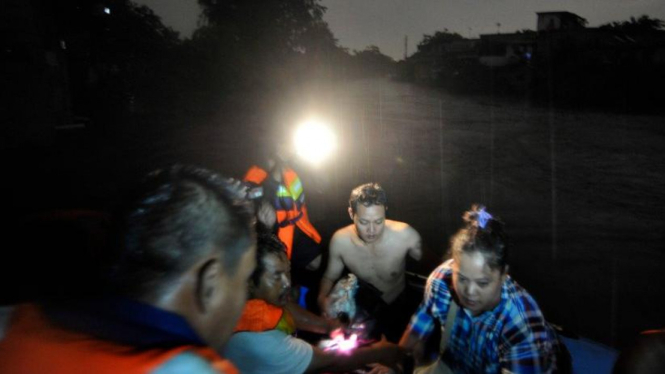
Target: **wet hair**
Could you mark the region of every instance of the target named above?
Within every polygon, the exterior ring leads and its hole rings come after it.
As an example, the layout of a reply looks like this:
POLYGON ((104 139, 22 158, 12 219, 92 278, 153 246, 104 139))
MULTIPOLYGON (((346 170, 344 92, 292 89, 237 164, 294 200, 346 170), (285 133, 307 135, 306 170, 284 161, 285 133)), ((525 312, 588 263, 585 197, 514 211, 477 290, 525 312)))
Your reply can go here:
POLYGON ((453 258, 458 258, 463 253, 471 254, 477 252, 481 253, 484 257, 488 265, 491 269, 498 270, 503 273, 507 270, 508 244, 503 228, 503 223, 493 217, 487 218, 483 205, 473 205, 469 211, 465 212, 463 219, 466 225, 458 231, 451 239, 450 252, 453 258))
POLYGON ((257 237, 256 260, 256 266, 250 278, 253 284, 257 286, 259 285, 261 278, 265 270, 264 258, 270 254, 274 254, 278 256, 283 255, 285 258, 287 255, 286 248, 283 242, 275 235, 269 232, 260 232, 257 237))
POLYGON ((221 252, 223 271, 234 275, 242 256, 255 240, 255 221, 251 204, 244 199, 237 182, 222 177, 208 170, 191 166, 175 165, 167 168, 150 173, 139 187, 131 193, 117 213, 114 235, 115 242, 113 254, 108 260, 104 282, 115 292, 125 296, 146 297, 157 295, 213 249, 221 252))
POLYGON ((382 205, 387 208, 387 196, 385 190, 377 183, 367 183, 357 187, 352 190, 349 200, 349 204, 354 214, 357 212, 357 208, 359 203, 367 207, 374 205, 382 205))

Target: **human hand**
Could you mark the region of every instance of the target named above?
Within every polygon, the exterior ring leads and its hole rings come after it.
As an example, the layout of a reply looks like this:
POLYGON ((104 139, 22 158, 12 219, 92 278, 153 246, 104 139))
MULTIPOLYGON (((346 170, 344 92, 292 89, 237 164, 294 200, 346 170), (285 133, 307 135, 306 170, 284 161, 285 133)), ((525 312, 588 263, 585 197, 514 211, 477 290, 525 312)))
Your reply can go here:
POLYGON ((401 363, 404 358, 405 354, 405 350, 397 345, 393 343, 388 341, 384 334, 379 341, 371 345, 372 348, 379 348, 387 351, 385 359, 380 361, 383 365, 393 366, 399 363, 401 363))
POLYGON ((331 302, 329 297, 323 297, 318 300, 321 315, 326 318, 331 319, 333 319, 337 316, 334 316, 328 315, 329 305, 330 307, 330 302, 331 302))
POLYGON ((393 343, 389 342, 385 336, 385 335, 382 334, 380 340, 376 342, 371 345, 373 347, 398 347, 393 343))
POLYGON ((228 183, 225 189, 232 194, 236 199, 241 200, 245 199, 246 196, 249 189, 248 185, 241 181, 234 178, 229 178, 226 180, 228 183))
POLYGON ((423 360, 425 356, 425 342, 420 340, 418 340, 413 347, 411 351, 411 355, 413 358, 415 363, 419 366, 424 364, 423 360))
POLYGON ((327 329, 329 334, 334 331, 340 329, 347 327, 346 325, 337 318, 326 318, 327 329))
POLYGON ((271 228, 275 225, 276 221, 276 213, 274 207, 270 203, 266 201, 262 201, 257 212, 257 219, 265 225, 266 227, 271 228))

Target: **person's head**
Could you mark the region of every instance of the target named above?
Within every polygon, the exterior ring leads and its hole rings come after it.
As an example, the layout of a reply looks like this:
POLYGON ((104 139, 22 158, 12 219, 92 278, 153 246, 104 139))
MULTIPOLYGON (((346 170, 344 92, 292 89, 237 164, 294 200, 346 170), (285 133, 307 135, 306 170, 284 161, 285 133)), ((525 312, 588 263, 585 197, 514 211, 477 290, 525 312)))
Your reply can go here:
POLYGON ((659 330, 652 330, 641 332, 635 341, 628 347, 622 350, 618 357, 613 369, 613 374, 653 374, 665 372, 665 329, 659 330))
POLYGON ((257 242, 256 262, 257 266, 251 276, 249 284, 250 298, 255 299, 260 299, 277 306, 285 306, 289 295, 291 286, 290 275, 290 264, 286 252, 286 248, 279 238, 270 233, 260 233, 257 242))
POLYGON ((453 258, 453 285, 461 305, 476 315, 492 309, 500 302, 502 286, 506 278, 508 269, 507 259, 508 249, 502 223, 492 217, 482 206, 474 205, 471 210, 466 212, 464 216, 465 226, 452 237, 450 250, 453 258))
POLYGON ((385 218, 387 207, 387 197, 385 191, 378 183, 367 183, 357 187, 351 192, 348 211, 351 219, 353 220, 357 234, 360 239, 367 243, 371 243, 380 239, 385 227, 385 218))
POLYGON ((295 148, 292 140, 290 136, 291 130, 281 125, 275 124, 272 128, 265 131, 265 137, 259 143, 255 150, 256 154, 256 158, 254 163, 263 167, 268 171, 276 167, 280 168, 289 165, 295 158, 295 148))
POLYGON ((183 316, 202 339, 215 348, 220 348, 230 335, 247 297, 247 281, 255 266, 255 236, 253 211, 248 202, 243 199, 239 184, 204 169, 188 166, 176 165, 169 168, 152 172, 128 200, 119 215, 117 223, 115 254, 109 261, 105 281, 113 292, 174 312, 183 316))

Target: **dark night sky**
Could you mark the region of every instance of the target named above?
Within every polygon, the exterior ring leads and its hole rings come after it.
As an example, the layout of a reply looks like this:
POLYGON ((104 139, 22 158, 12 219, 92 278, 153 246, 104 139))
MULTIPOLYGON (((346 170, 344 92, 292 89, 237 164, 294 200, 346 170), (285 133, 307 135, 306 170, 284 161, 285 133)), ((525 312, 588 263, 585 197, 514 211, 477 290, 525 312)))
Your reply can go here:
MULTIPOLYGON (((508 33, 523 29, 536 29, 536 12, 553 11, 570 11, 588 20, 590 28, 607 22, 628 20, 631 16, 637 17, 645 15, 665 20, 665 2, 661 0, 323 0, 322 4, 329 8, 324 17, 341 46, 360 51, 369 45, 377 45, 382 52, 396 59, 401 59, 404 54, 404 38, 408 35, 408 52, 412 54, 424 34, 432 34, 445 28, 467 37, 474 37, 499 31, 508 33)), ((180 32, 182 37, 189 37, 196 27, 199 11, 197 0, 133 0, 137 3, 149 6, 162 18, 165 24, 180 32)))

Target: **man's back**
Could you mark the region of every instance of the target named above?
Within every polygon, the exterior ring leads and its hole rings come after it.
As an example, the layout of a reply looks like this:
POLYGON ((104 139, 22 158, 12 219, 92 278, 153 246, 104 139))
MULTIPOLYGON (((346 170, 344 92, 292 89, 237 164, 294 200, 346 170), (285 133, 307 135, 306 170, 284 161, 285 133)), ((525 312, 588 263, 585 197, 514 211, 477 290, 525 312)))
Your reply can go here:
MULTIPOLYGON (((91 315, 87 316, 62 309, 56 309, 46 313, 44 307, 31 304, 15 307, 11 314, 12 323, 0 343, 0 373, 62 373, 79 372, 112 373, 118 372, 131 373, 193 372, 202 374, 211 373, 237 373, 235 369, 202 343, 187 339, 179 330, 189 328, 184 320, 174 320, 174 324, 153 329, 148 326, 119 320, 111 321, 115 326, 114 334, 122 338, 115 340, 97 337, 99 327, 110 320, 91 315), (54 322, 54 318, 61 322, 76 319, 70 322, 81 326, 87 325, 88 331, 82 328, 72 330, 54 322), (149 339, 155 346, 148 346, 144 344, 149 339)), ((135 308, 141 308, 149 314, 162 312, 136 303, 135 308)), ((155 325, 159 324, 160 318, 156 318, 155 325)), ((108 324, 101 329, 108 329, 108 324)))
MULTIPOLYGON (((82 372, 164 373, 184 372, 191 373, 236 373, 230 362, 225 363, 213 348, 221 348, 230 335, 246 298, 248 278, 255 266, 255 233, 253 212, 239 184, 203 169, 181 165, 174 166, 151 173, 124 201, 114 218, 108 247, 91 246, 90 250, 104 255, 93 256, 99 263, 98 274, 79 277, 79 281, 93 286, 96 293, 77 297, 50 297, 17 307, 5 321, 4 336, 0 337, 0 373, 59 373, 82 372)), ((67 240, 56 241, 53 248, 67 247, 67 240)), ((36 229, 33 235, 43 235, 42 231, 36 229)))
POLYGON ((279 330, 271 330, 260 332, 238 332, 233 335, 227 344, 224 355, 234 363, 242 373, 250 374, 255 373, 291 374, 304 373, 309 366, 313 356, 313 349, 311 345, 304 341, 289 335, 279 330))

